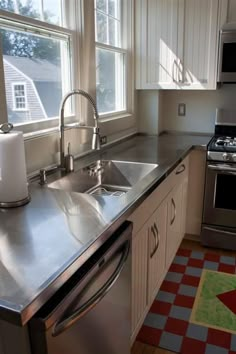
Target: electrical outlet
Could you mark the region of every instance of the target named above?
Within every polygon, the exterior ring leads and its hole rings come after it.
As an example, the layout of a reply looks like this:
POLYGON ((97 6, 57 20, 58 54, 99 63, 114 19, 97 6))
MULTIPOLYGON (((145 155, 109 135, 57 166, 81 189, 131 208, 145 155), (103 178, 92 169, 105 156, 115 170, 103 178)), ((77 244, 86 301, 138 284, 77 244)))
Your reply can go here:
POLYGON ((178 116, 186 116, 186 104, 184 103, 179 103, 178 106, 178 116))
POLYGON ((101 145, 103 145, 107 143, 107 136, 102 136, 101 135, 100 140, 101 145))

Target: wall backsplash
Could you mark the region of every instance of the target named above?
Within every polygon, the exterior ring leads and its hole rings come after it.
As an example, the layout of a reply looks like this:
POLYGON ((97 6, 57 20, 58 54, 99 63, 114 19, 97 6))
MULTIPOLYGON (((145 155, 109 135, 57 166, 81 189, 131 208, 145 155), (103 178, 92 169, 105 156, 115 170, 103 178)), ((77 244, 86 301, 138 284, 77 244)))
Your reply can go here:
POLYGON ((190 131, 193 132, 202 132, 211 133, 214 129, 216 107, 227 109, 236 109, 236 85, 224 85, 215 91, 165 91, 162 95, 162 109, 160 112, 160 118, 162 121, 162 126, 164 130, 190 131), (178 103, 186 103, 186 117, 178 117, 178 103))
POLYGON ((232 84, 230 85, 224 85, 220 88, 214 91, 184 91, 178 90, 164 91, 139 91, 138 97, 139 127, 139 131, 151 134, 159 133, 164 130, 180 131, 187 132, 193 132, 212 133, 214 129, 216 107, 227 109, 236 109, 236 85, 232 84), (178 116, 178 103, 186 103, 186 116, 182 117, 178 116), (148 108, 147 101, 150 105, 151 109, 148 108), (146 112, 144 115, 144 107, 146 112))

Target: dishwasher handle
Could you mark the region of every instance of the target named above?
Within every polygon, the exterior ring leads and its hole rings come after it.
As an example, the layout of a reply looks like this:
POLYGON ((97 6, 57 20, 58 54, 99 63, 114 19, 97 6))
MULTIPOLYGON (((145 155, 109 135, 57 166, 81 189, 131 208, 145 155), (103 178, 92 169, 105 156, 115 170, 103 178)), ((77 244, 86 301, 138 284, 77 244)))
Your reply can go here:
POLYGON ((88 300, 80 307, 71 314, 70 314, 64 319, 60 320, 56 322, 52 331, 52 336, 55 337, 59 335, 74 324, 77 321, 84 316, 98 304, 114 285, 119 277, 122 271, 129 254, 130 246, 130 241, 126 241, 124 249, 122 253, 122 256, 117 267, 114 272, 111 276, 101 288, 88 300))

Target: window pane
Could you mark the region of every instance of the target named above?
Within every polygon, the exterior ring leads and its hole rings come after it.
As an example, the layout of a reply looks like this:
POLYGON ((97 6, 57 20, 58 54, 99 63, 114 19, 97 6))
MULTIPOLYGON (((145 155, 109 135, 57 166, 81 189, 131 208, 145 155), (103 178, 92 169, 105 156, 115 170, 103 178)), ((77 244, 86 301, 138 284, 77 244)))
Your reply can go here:
POLYGON ((120 53, 115 52, 98 48, 97 47, 96 52, 96 60, 97 64, 96 77, 97 101, 98 109, 99 113, 105 113, 119 111, 124 110, 124 55, 120 53))
POLYGON ((29 17, 42 20, 43 21, 59 25, 61 24, 61 0, 0 0, 0 9, 12 12, 29 17))
POLYGON ((97 7, 95 12, 96 20, 96 41, 100 43, 115 46, 120 46, 120 35, 121 29, 119 9, 120 5, 120 0, 108 0, 108 12, 101 12, 100 8, 104 8, 106 2, 103 2, 103 7, 98 0, 97 3, 97 7))
POLYGON ((8 113, 8 120, 16 125, 32 121, 49 119, 54 117, 58 117, 60 103, 64 90, 65 80, 70 76, 69 71, 64 62, 67 56, 68 58, 67 41, 42 37, 15 31, 0 29, 3 45, 3 53, 6 93, 8 113), (25 102, 25 98, 21 100, 27 93, 27 111, 18 112, 14 110, 14 105, 12 91, 14 84, 16 97, 19 97, 16 108, 24 108, 25 102), (19 84, 19 82, 25 82, 25 87, 19 84), (62 81, 62 72, 64 73, 62 81))
POLYGON ((108 40, 107 35, 107 16, 99 12, 96 12, 96 41, 98 42, 107 44, 108 40))
POLYGON ((119 34, 120 34, 119 28, 120 22, 112 18, 109 18, 109 42, 108 44, 110 45, 119 47, 120 45, 120 38, 119 34))
POLYGON ((120 6, 120 0, 108 0, 108 11, 109 15, 118 19, 120 19, 120 10, 119 12, 120 6))
POLYGON ((107 11, 107 0, 96 0, 96 5, 95 5, 97 9, 103 11, 105 14, 107 11))

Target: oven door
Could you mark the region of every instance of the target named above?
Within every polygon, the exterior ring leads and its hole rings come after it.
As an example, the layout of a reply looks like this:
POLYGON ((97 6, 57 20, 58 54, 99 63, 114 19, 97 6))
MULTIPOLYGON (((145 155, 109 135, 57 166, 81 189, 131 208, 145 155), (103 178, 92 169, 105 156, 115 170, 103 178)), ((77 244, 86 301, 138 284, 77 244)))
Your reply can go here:
POLYGON ((203 223, 212 225, 229 227, 236 228, 236 165, 232 164, 212 163, 208 162, 207 167, 206 175, 205 196, 204 202, 203 223))

